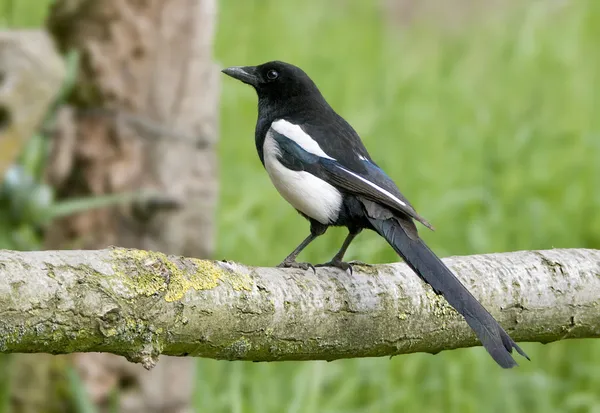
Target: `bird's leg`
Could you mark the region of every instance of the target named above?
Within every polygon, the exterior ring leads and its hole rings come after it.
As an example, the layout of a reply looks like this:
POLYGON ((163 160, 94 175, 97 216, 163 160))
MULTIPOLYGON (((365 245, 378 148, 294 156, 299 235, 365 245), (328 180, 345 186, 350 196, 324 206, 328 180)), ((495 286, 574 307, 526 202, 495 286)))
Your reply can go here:
POLYGON ((321 264, 316 265, 316 267, 320 267, 331 266, 339 268, 345 271, 350 270, 350 273, 352 273, 352 265, 369 265, 358 261, 346 262, 343 261, 343 258, 348 248, 351 243, 355 238, 362 230, 361 228, 349 228, 349 233, 345 239, 340 249, 336 254, 329 262, 321 264))
POLYGON ((312 264, 303 262, 297 262, 296 259, 299 254, 313 241, 319 236, 325 233, 327 226, 319 223, 315 221, 311 221, 311 231, 310 235, 303 240, 277 267, 282 268, 298 268, 306 270, 311 267, 314 272, 314 267, 312 264))
POLYGON ((305 248, 315 239, 319 236, 312 233, 302 241, 277 267, 282 268, 300 268, 305 270, 309 268, 315 268, 309 263, 296 262, 296 258, 301 252, 305 248))

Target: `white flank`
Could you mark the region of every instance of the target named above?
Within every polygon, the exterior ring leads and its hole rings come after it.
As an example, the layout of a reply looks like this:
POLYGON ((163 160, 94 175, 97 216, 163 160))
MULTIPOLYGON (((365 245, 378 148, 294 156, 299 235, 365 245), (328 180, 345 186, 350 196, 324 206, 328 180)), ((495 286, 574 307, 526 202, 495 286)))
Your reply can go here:
POLYGON ((326 154, 315 140, 310 137, 310 135, 303 131, 300 126, 291 123, 285 120, 281 119, 272 123, 271 127, 277 132, 298 144, 298 145, 311 154, 330 159, 334 159, 326 154))
POLYGON ((342 195, 335 187, 305 171, 294 171, 287 168, 279 162, 278 157, 281 153, 278 144, 268 131, 263 146, 263 151, 265 167, 274 185, 283 198, 299 211, 323 224, 329 224, 337 220, 342 203, 342 195))
POLYGON ((339 167, 339 168, 366 183, 370 186, 393 200, 401 205, 406 207, 408 205, 392 194, 388 191, 382 188, 370 181, 347 169, 340 166, 339 167))

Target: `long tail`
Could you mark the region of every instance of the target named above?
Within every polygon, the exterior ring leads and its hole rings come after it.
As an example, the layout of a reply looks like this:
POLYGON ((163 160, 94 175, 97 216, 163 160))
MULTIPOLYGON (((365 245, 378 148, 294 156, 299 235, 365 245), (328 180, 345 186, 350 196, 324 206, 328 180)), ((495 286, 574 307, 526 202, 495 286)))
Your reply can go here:
POLYGON ((447 301, 453 307, 464 317, 468 324, 472 328, 483 345, 495 361, 503 368, 510 368, 518 365, 511 355, 513 347, 521 355, 529 360, 528 356, 510 337, 492 316, 474 297, 444 264, 418 236, 410 237, 400 223, 397 218, 379 219, 368 217, 370 223, 379 234, 384 237, 393 248, 405 261, 426 283, 430 284, 436 293, 442 294, 447 301))

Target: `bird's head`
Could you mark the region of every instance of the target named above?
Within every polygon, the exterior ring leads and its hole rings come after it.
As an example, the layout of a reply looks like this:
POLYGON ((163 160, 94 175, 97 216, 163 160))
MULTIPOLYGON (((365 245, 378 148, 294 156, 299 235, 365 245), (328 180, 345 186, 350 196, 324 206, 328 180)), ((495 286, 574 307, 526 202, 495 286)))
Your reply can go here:
POLYGON ((229 76, 241 81, 254 87, 260 100, 267 101, 274 104, 298 97, 311 97, 320 98, 321 94, 315 84, 303 70, 293 65, 279 61, 272 61, 256 66, 236 66, 227 68, 221 71, 229 76))

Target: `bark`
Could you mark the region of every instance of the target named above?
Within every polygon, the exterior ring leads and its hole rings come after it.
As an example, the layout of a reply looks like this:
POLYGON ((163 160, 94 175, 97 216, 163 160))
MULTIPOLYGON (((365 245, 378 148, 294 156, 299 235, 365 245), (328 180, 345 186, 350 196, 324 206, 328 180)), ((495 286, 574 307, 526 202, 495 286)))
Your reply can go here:
POLYGON ((38 129, 48 110, 50 105, 57 95, 65 77, 65 66, 48 35, 44 31, 33 30, 31 31, 0 31, 0 178, 3 177, 8 167, 13 163, 27 141, 38 129))
POLYGON ((74 247, 95 248, 116 245, 203 257, 210 256, 213 250, 213 220, 217 186, 215 144, 218 132, 218 69, 211 59, 216 4, 214 0, 157 0, 142 2, 131 0, 79 1, 56 1, 47 24, 62 49, 76 48, 81 54, 81 70, 71 102, 79 108, 75 116, 76 139, 56 142, 55 153, 63 153, 61 161, 50 166, 48 175, 53 177, 52 183, 62 197, 114 193, 143 188, 162 195, 153 205, 143 205, 116 211, 107 209, 83 213, 56 223, 48 235, 48 247, 67 244, 74 247), (140 119, 163 126, 158 132, 139 126, 140 119), (163 211, 163 203, 178 207, 163 211))
MULTIPOLYGON (((216 0, 103 0, 57 0, 53 6, 46 24, 63 51, 74 48, 80 52, 81 67, 70 104, 75 107, 55 137, 52 161, 46 174, 61 198, 85 195, 98 195, 144 189, 159 195, 150 201, 125 207, 91 211, 57 221, 47 233, 46 246, 51 249, 76 248, 95 249, 113 245, 155 250, 199 257, 209 257, 213 250, 213 219, 217 193, 216 159, 218 70, 211 59, 216 7, 216 0)), ((97 354, 76 355, 76 364, 94 401, 106 409, 112 388, 120 387, 120 412, 189 412, 194 378, 194 362, 190 359, 164 359, 161 366, 149 373, 125 360, 97 354)))
MULTIPOLYGON (((353 357, 386 356, 418 352, 436 353, 443 350, 480 345, 463 319, 403 264, 356 267, 353 275, 331 268, 318 268, 317 272, 274 268, 253 268, 229 262, 215 262, 137 250, 111 249, 95 251, 26 252, 0 252, 0 351, 64 353, 79 351, 108 352, 121 355, 148 368, 154 366, 159 355, 208 357, 217 359, 265 361, 288 360, 330 360, 353 357)), ((562 339, 600 337, 600 250, 557 249, 447 258, 445 262, 507 330, 515 340, 546 343, 562 339)))

